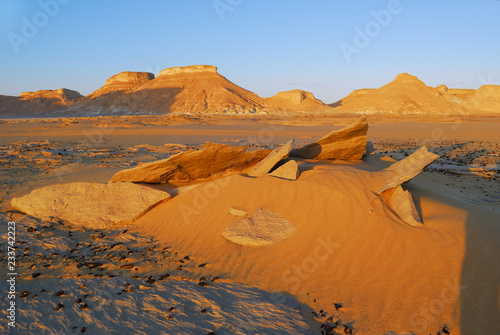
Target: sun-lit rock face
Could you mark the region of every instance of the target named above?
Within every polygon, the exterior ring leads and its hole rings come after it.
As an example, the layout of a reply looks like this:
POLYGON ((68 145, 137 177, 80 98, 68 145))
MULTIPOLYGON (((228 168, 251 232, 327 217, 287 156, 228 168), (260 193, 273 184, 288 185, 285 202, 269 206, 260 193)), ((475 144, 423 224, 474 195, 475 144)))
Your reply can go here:
POLYGON ((117 85, 136 86, 140 85, 155 78, 154 73, 144 72, 137 72, 125 71, 114 75, 106 80, 105 86, 117 85))
POLYGON ((66 105, 72 101, 83 97, 79 92, 63 88, 56 90, 41 90, 33 92, 22 92, 19 97, 23 100, 32 100, 36 99, 51 100, 53 104, 66 105))
POLYGON ((191 65, 193 66, 178 67, 174 67, 165 69, 159 72, 159 76, 169 75, 183 73, 187 74, 190 73, 209 72, 213 73, 217 73, 217 68, 216 66, 208 65, 191 65))

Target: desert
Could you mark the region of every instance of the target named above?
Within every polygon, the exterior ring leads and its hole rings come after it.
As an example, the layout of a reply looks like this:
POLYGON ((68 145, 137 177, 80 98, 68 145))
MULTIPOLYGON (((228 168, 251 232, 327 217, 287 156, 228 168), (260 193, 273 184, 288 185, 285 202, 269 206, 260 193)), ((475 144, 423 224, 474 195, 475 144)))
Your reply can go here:
POLYGON ((329 335, 351 334, 368 335, 500 335, 500 85, 496 81, 498 48, 490 43, 499 26, 496 18, 497 2, 449 6, 390 0, 386 3, 271 3, 220 0, 195 4, 167 2, 97 4, 44 0, 37 3, 5 2, 0 7, 4 17, 5 64, 0 82, 0 237, 1 334, 329 335))

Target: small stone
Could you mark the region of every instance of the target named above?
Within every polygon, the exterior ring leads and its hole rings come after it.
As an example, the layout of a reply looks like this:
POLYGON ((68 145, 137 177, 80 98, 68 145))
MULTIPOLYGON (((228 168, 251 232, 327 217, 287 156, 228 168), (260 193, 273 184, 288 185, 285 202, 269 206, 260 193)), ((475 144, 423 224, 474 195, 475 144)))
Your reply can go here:
POLYGON ((63 308, 65 306, 61 303, 59 303, 56 308, 55 310, 57 311, 63 308))

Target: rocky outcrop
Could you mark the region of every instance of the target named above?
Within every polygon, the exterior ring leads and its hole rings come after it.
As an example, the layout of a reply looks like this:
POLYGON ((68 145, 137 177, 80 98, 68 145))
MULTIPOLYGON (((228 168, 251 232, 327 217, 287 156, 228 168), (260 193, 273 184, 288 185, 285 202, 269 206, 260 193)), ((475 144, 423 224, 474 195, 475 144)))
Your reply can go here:
POLYGON ((296 180, 299 176, 298 163, 294 160, 290 160, 277 168, 273 171, 268 174, 271 176, 289 180, 296 180))
POLYGON ((149 81, 154 79, 155 77, 153 73, 145 72, 137 72, 125 71, 108 78, 104 86, 104 87, 108 87, 115 86, 115 89, 128 89, 136 87, 141 85, 149 81))
POLYGON ((375 192, 379 194, 387 190, 398 186, 408 181, 423 171, 422 170, 440 156, 436 154, 429 152, 425 146, 423 146, 412 154, 404 159, 399 161, 384 169, 383 173, 386 179, 386 183, 375 192))
POLYGON ((54 218, 68 222, 72 224, 96 229, 107 228, 115 224, 129 224, 144 214, 158 203, 171 197, 168 193, 143 186, 130 183, 109 184, 83 183, 58 184, 37 189, 22 197, 12 199, 11 203, 14 208, 22 212, 43 220, 50 220, 54 218))
POLYGON ((251 217, 240 219, 232 224, 222 232, 223 236, 230 241, 245 246, 263 246, 275 244, 282 240, 287 238, 292 235, 295 230, 295 226, 288 220, 279 217, 279 214, 270 210, 258 208, 251 217))
POLYGON ((297 89, 297 90, 286 91, 277 93, 275 96, 268 98, 264 99, 267 104, 274 108, 292 111, 315 112, 327 112, 332 111, 332 108, 321 101, 315 98, 313 94, 309 92, 297 89))
POLYGON ((357 121, 347 127, 340 130, 334 131, 320 139, 319 141, 291 151, 289 156, 306 159, 330 159, 353 160, 357 160, 361 159, 366 150, 367 144, 367 135, 368 125, 366 117, 364 116, 357 121))
POLYGON ((217 71, 217 67, 216 66, 208 65, 192 65, 194 66, 174 67, 165 69, 159 72, 159 76, 179 74, 182 73, 182 74, 195 73, 205 72, 218 73, 217 71))
POLYGON ((248 171, 248 175, 254 177, 260 177, 265 175, 280 161, 288 156, 293 147, 294 140, 291 140, 284 145, 275 149, 251 169, 248 171))
POLYGON ((203 180, 208 180, 243 172, 254 165, 267 156, 270 150, 263 150, 249 151, 244 147, 235 147, 207 142, 201 150, 190 150, 162 160, 146 163, 130 169, 123 170, 114 175, 110 182, 120 182, 124 181, 131 182, 156 183, 184 183, 203 180))

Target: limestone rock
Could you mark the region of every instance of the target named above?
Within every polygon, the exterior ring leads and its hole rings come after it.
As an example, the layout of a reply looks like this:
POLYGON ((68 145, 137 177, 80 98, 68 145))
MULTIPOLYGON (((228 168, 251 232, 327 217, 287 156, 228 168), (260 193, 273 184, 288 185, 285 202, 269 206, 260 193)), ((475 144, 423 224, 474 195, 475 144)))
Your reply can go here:
POLYGON ((246 216, 248 213, 245 211, 233 208, 234 207, 229 207, 228 211, 231 215, 236 216, 246 216))
POLYGON ((294 160, 290 160, 270 173, 268 174, 272 176, 290 180, 295 180, 298 178, 299 174, 298 165, 296 161, 294 160))
POLYGON ((289 156, 307 159, 332 159, 353 160, 357 160, 361 159, 366 150, 367 142, 367 135, 368 125, 366 117, 364 116, 352 124, 340 130, 334 131, 320 139, 318 142, 307 145, 301 148, 292 150, 289 156))
POLYGON ((405 191, 400 185, 394 188, 387 190, 383 192, 387 197, 387 202, 389 206, 403 221, 412 226, 417 227, 423 225, 422 221, 418 213, 411 195, 409 191, 405 191))
POLYGON ((49 220, 54 217, 74 224, 96 229, 106 228, 114 224, 130 224, 160 202, 170 198, 169 193, 130 183, 109 184, 87 183, 80 182, 75 183, 53 185, 34 190, 29 194, 19 198, 12 199, 11 203, 14 208, 20 211, 43 220, 49 220))
POLYGON ((248 173, 249 176, 260 177, 266 175, 279 161, 288 156, 293 146, 294 140, 291 140, 284 145, 275 149, 266 157, 253 167, 248 173))
POLYGON ((237 147, 207 142, 201 150, 189 150, 162 160, 146 163, 133 168, 120 171, 113 176, 110 182, 118 182, 122 181, 152 183, 180 183, 191 182, 197 180, 208 180, 243 172, 264 158, 270 151, 266 150, 247 151, 247 148, 241 146, 237 147))
POLYGON ((222 234, 225 238, 235 243, 247 246, 260 246, 271 245, 276 243, 291 236, 295 230, 295 226, 288 220, 279 217, 279 214, 270 210, 259 208, 255 212, 251 217, 238 220, 225 229, 222 234))
POLYGON ((439 157, 437 154, 428 152, 427 148, 423 146, 408 157, 393 164, 384 170, 384 174, 386 175, 386 183, 375 192, 379 195, 386 190, 397 186, 411 179, 423 171, 423 169, 439 157))

